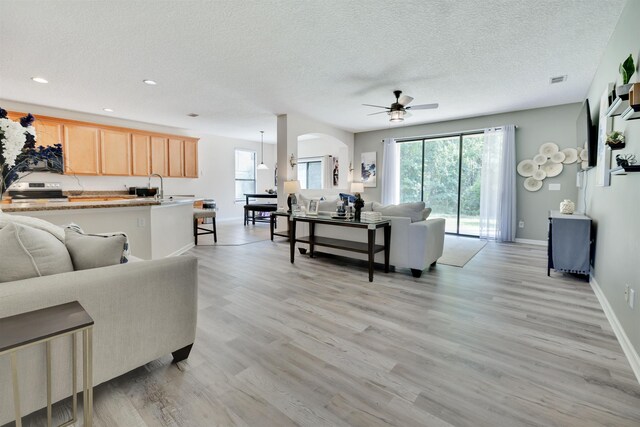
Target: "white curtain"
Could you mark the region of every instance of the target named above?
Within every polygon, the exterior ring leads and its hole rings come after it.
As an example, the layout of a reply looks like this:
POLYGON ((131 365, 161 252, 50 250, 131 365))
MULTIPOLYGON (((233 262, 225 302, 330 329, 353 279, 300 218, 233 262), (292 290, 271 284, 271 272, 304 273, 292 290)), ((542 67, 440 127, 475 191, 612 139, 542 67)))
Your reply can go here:
POLYGON ((325 155, 322 159, 322 163, 323 171, 322 175, 323 179, 322 186, 323 189, 328 189, 333 188, 333 157, 329 155, 325 155))
POLYGON ((399 203, 399 189, 400 185, 399 172, 399 147, 395 140, 391 138, 387 138, 383 140, 383 152, 382 189, 381 202, 385 205, 399 203))
POLYGON ((516 199, 515 128, 514 124, 497 128, 485 129, 484 134, 485 138, 482 162, 481 181, 480 214, 480 238, 508 242, 515 240, 516 220, 516 199))

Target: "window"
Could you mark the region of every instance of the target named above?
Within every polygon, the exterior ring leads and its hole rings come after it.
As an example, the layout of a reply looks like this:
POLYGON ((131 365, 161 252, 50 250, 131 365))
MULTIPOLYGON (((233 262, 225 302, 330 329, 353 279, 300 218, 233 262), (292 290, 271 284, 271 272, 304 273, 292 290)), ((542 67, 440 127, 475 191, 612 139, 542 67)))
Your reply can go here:
POLYGON ((256 193, 256 153, 257 152, 237 149, 235 151, 235 201, 244 201, 245 199, 244 193, 256 193))
POLYGON ((323 180, 322 173, 323 168, 321 159, 310 159, 299 159, 298 164, 298 179, 300 182, 301 189, 322 189, 322 184, 323 180))
POLYGON ((480 133, 471 133, 404 141, 400 142, 400 202, 424 201, 433 211, 431 216, 446 218, 446 232, 467 235, 479 235, 480 184, 484 135, 480 133))

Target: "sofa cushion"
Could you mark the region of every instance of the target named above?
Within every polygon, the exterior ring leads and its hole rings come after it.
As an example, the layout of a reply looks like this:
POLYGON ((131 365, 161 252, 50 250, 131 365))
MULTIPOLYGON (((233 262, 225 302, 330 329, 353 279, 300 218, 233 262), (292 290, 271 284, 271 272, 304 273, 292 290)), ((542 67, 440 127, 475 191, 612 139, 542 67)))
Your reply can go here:
POLYGON ((56 274, 73 271, 73 265, 69 254, 64 244, 50 233, 36 228, 16 223, 11 223, 0 229, 0 282, 6 282, 56 274))
POLYGON ((1 229, 12 223, 25 225, 27 226, 45 231, 51 234, 64 243, 65 234, 63 228, 41 219, 27 216, 17 215, 12 215, 0 212, 0 229, 1 229))
POLYGON ((75 270, 82 270, 103 267, 128 262, 128 241, 127 236, 123 233, 118 233, 102 235, 97 235, 85 234, 79 229, 69 227, 65 229, 65 244, 73 262, 73 266, 75 270))
MULTIPOLYGON (((320 199, 319 205, 318 207, 318 211, 325 212, 335 212, 337 207, 337 203, 341 200, 337 197, 333 197, 328 197, 323 199, 325 200, 320 199)), ((302 195, 298 195, 298 203, 307 207, 308 207, 308 202, 313 198, 309 198, 302 195)))
POLYGON ((386 217, 407 217, 411 219, 411 222, 415 222, 423 220, 423 212, 425 209, 425 203, 423 202, 402 203, 397 205, 387 205, 385 206, 379 203, 375 202, 373 204, 373 211, 379 212, 386 217))

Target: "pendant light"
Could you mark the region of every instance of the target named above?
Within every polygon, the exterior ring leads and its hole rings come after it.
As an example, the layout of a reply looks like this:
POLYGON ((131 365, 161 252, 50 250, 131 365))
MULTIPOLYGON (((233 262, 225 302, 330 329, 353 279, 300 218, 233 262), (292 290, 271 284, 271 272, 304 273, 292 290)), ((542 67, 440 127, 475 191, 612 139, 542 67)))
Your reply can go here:
POLYGON ((260 131, 261 135, 261 161, 260 165, 258 165, 257 169, 260 170, 268 170, 268 167, 264 164, 263 159, 264 161, 264 140, 263 142, 264 136, 264 131, 260 131))

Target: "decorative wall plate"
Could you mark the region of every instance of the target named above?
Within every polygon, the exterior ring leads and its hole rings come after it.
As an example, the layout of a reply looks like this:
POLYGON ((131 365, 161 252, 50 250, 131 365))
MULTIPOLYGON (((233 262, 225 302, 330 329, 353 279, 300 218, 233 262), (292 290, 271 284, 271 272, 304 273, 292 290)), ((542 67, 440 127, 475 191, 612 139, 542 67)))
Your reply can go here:
POLYGON ((533 161, 536 165, 542 165, 546 163, 548 159, 546 155, 540 154, 536 154, 538 155, 534 156, 533 161))
POLYGON ((563 161, 564 164, 572 164, 576 162, 578 158, 578 152, 576 149, 572 148, 567 148, 560 151, 565 154, 565 158, 563 161))
POLYGON ((550 158, 553 163, 562 163, 565 159, 566 156, 565 155, 563 152, 559 151, 559 152, 554 153, 550 158))
POLYGON ((537 180, 541 181, 545 179, 547 176, 547 172, 542 169, 538 169, 533 173, 532 177, 537 180))
POLYGON ((559 147, 555 143, 551 142, 549 142, 542 145, 539 150, 539 153, 545 155, 546 157, 550 157, 555 153, 559 151, 559 147))
POLYGON ((585 148, 581 150, 579 156, 582 161, 588 161, 588 152, 586 148, 585 148))
POLYGON ((518 164, 517 169, 518 174, 524 177, 528 177, 532 176, 532 175, 537 168, 537 167, 532 160, 527 159, 522 161, 518 164))
POLYGON ((541 169, 545 171, 547 175, 547 177, 554 177, 558 175, 562 172, 563 168, 563 164, 561 163, 557 163, 549 162, 540 167, 542 168, 541 169))
POLYGON ((541 189, 543 185, 542 181, 534 179, 533 177, 528 177, 530 178, 525 179, 524 184, 525 189, 529 191, 535 192, 541 189))

